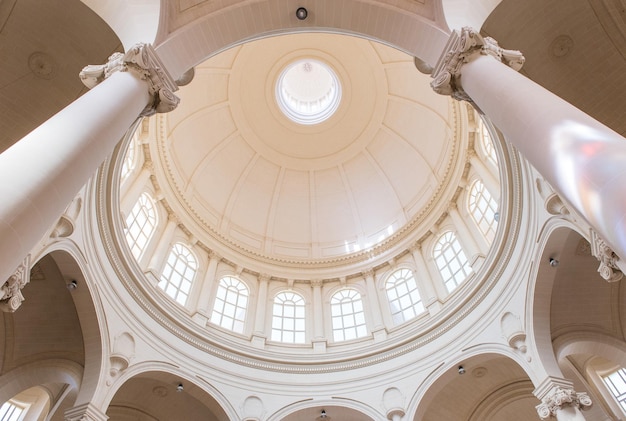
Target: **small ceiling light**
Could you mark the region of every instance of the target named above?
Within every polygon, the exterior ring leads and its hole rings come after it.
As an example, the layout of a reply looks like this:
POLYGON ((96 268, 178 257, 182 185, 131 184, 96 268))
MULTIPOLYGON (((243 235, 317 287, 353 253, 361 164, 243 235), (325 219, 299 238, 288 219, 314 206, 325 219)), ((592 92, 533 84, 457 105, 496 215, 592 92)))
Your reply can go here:
POLYGON ((184 387, 182 383, 179 383, 176 389, 177 392, 182 392, 184 389, 184 387))
POLYGON ((458 367, 458 371, 459 375, 462 375, 466 373, 466 370, 465 369, 462 365, 458 367))
POLYGON ((559 266, 560 263, 559 260, 556 259, 551 257, 550 259, 549 257, 549 262, 550 266, 554 268, 559 266))
POLYGON ((315 421, 331 421, 331 417, 329 417, 324 409, 322 409, 319 417, 316 418, 315 421))
POLYGON ((296 11, 296 17, 300 20, 304 20, 307 18, 308 14, 308 13, 307 9, 303 7, 299 7, 296 11))
POLYGON ((75 280, 71 280, 67 285, 67 289, 71 291, 76 290, 77 288, 77 281, 75 280))

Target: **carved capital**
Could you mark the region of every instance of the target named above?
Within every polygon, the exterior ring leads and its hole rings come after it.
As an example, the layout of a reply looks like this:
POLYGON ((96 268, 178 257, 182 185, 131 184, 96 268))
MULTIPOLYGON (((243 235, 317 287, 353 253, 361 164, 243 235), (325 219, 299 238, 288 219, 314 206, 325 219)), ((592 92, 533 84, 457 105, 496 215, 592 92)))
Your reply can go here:
POLYGON ((316 288, 322 287, 324 283, 325 282, 321 279, 312 279, 314 280, 310 280, 310 283, 311 287, 316 288))
POLYGON ((375 274, 375 273, 372 267, 361 272, 363 278, 367 280, 368 278, 373 279, 375 274))
POLYGON ((9 278, 0 288, 0 310, 11 313, 17 310, 25 299, 21 292, 22 288, 30 281, 30 255, 28 255, 9 278))
POLYGON ((525 60, 520 51, 502 49, 493 38, 483 37, 472 28, 466 27, 459 31, 453 31, 450 37, 442 55, 432 73, 433 80, 430 85, 438 94, 449 95, 458 100, 473 101, 463 89, 460 81, 461 67, 479 55, 490 55, 494 57, 515 70, 520 70, 525 60))
POLYGON ((81 80, 88 88, 93 88, 114 73, 120 71, 128 71, 132 72, 147 83, 152 100, 141 113, 142 116, 148 116, 158 113, 166 113, 176 108, 180 100, 174 93, 178 88, 175 82, 167 72, 151 44, 140 43, 133 46, 124 54, 117 52, 110 56, 108 62, 102 65, 87 65, 79 74, 81 80))
POLYGON ((595 231, 591 231, 591 249, 592 255, 600 261, 600 264, 597 270, 602 277, 604 279, 609 282, 616 282, 621 280, 624 275, 617 263, 620 259, 606 243, 603 239, 599 237, 595 231))
POLYGON ((571 388, 556 387, 551 394, 542 399, 542 403, 536 406, 536 409, 540 418, 545 419, 556 416, 557 411, 561 409, 565 406, 575 406, 581 409, 586 409, 592 405, 592 401, 586 392, 576 392, 571 388))

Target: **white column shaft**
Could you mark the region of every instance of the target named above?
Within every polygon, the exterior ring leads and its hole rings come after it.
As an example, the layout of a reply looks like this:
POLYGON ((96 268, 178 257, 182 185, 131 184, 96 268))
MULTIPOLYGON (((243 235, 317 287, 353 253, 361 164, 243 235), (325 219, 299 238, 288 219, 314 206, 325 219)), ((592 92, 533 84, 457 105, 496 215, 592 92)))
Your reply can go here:
POLYGON ((368 273, 365 278, 370 306, 372 316, 373 326, 373 330, 377 330, 384 327, 381 315, 381 308, 377 293, 373 274, 368 273))
POLYGON ((468 228, 464 219, 459 215, 458 209, 452 207, 447 210, 456 228, 460 243, 462 244, 466 253, 468 259, 473 262, 476 255, 485 254, 489 246, 483 238, 484 251, 481 247, 468 228))
POLYGON ((257 302, 256 307, 256 315, 254 327, 255 334, 265 335, 265 322, 267 303, 267 298, 269 278, 264 276, 259 278, 259 289, 257 302))
POLYGON ((148 266, 148 270, 152 271, 155 275, 160 274, 164 262, 168 257, 170 249, 170 244, 176 228, 178 224, 176 218, 169 217, 165 229, 160 237, 157 245, 153 252, 148 266))
POLYGON ((86 93, 0 155, 0 195, 2 202, 0 209, 0 280, 7 279, 60 215, 76 194, 110 153, 126 131, 150 101, 150 97, 146 83, 129 72, 117 72, 90 91, 86 93))
POLYGON ((215 255, 209 257, 210 258, 205 276, 202 285, 198 299, 197 306, 197 312, 208 317, 210 316, 209 311, 210 300, 214 285, 217 284, 216 279, 217 268, 220 258, 215 255))
POLYGON ((321 284, 313 284, 313 319, 314 335, 314 339, 321 339, 325 337, 324 332, 324 324, 322 294, 322 288, 321 284))
POLYGON ((422 255, 421 248, 415 248, 412 252, 412 254, 415 264, 416 269, 415 274, 417 284, 420 288, 420 293, 425 294, 422 298, 425 306, 428 306, 431 302, 439 300, 440 297, 432 281, 436 278, 429 271, 422 255))
POLYGON ((504 134, 507 138, 545 178, 589 223, 621 258, 626 258, 626 192, 623 187, 626 183, 626 139, 552 93, 490 56, 481 55, 461 67, 461 78, 463 89, 504 134))

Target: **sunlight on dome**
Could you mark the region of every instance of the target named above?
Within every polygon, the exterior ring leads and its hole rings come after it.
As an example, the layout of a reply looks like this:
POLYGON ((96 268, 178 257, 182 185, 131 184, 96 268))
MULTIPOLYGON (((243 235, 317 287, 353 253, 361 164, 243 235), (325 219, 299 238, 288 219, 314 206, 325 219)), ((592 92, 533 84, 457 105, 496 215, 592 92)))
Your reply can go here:
POLYGON ((276 98, 282 112, 293 121, 300 124, 311 125, 320 123, 328 119, 338 108, 341 98, 341 86, 335 73, 329 66, 319 61, 311 59, 297 61, 287 66, 279 76, 276 86, 276 98))

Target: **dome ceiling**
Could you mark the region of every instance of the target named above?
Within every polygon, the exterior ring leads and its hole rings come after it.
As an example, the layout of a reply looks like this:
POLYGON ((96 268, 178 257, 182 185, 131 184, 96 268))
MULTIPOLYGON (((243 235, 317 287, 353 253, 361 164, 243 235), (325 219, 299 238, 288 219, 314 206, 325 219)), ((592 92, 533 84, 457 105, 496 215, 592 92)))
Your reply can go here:
MULTIPOLYGON (((412 230, 426 220, 433 222, 433 211, 450 200, 461 177, 451 164, 457 161, 461 141, 456 139, 455 106, 452 100, 431 92, 428 76, 420 74, 415 68, 412 57, 384 45, 358 38, 329 34, 297 34, 259 40, 230 49, 197 66, 194 81, 180 90, 181 103, 176 111, 160 117, 158 149, 153 152, 158 184, 176 199, 168 201, 177 213, 182 212, 212 237, 257 254, 283 259, 310 260, 329 259, 365 250, 392 238, 407 227, 412 230), (325 65, 336 77, 341 97, 335 111, 318 123, 298 124, 280 109, 276 85, 281 75, 297 62, 314 63, 291 79, 307 79, 305 72, 325 65)), ((322 90, 332 92, 326 75, 316 92, 292 91, 290 95, 325 100, 322 90)))

